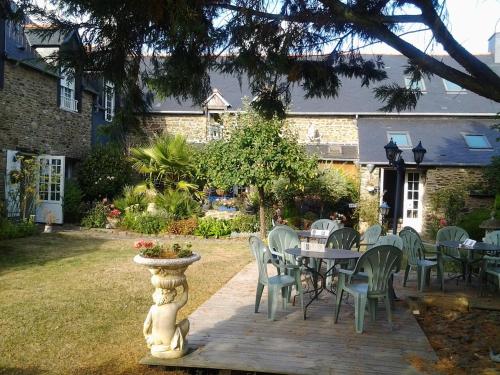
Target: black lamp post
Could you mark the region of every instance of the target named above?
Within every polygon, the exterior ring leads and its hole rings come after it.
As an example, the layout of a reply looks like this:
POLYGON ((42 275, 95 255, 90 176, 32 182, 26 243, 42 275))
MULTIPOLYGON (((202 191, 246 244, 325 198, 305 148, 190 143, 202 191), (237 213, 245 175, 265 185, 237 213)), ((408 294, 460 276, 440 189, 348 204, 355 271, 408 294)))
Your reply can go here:
MULTIPOLYGON (((400 209, 401 193, 401 187, 406 169, 406 165, 404 160, 401 156, 402 152, 392 138, 391 138, 388 144, 384 147, 389 164, 397 170, 397 179, 396 194, 393 218, 393 234, 397 234, 397 228, 398 214, 400 209)), ((426 150, 419 141, 418 145, 412 149, 414 156, 414 160, 418 167, 423 160, 426 150)))

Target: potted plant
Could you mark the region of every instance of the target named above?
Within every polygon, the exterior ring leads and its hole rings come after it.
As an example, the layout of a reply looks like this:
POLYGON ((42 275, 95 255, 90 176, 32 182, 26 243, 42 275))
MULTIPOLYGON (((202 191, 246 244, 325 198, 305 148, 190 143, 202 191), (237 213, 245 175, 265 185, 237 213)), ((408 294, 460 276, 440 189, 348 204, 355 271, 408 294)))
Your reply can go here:
POLYGON ((45 222, 44 233, 51 233, 53 232, 53 228, 52 225, 54 221, 55 217, 52 211, 48 211, 45 216, 45 222))
POLYGON ((154 357, 166 359, 178 358, 186 354, 188 347, 186 338, 189 330, 189 322, 188 318, 177 323, 177 313, 186 303, 188 299, 188 283, 184 273, 189 265, 199 260, 201 256, 192 252, 190 242, 184 246, 176 243, 170 247, 153 241, 139 240, 133 246, 140 252, 134 258, 134 262, 147 267, 152 275, 151 282, 156 289, 152 295, 154 303, 151 307, 144 323, 143 332, 147 345, 154 357), (178 288, 182 288, 181 293, 178 297, 178 288))

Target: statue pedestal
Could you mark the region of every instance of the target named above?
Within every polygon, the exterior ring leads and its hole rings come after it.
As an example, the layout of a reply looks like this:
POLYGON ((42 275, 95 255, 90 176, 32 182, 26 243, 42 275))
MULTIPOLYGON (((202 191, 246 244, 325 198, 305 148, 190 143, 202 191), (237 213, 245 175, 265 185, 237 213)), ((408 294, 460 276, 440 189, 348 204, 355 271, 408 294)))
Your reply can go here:
POLYGON ((194 253, 191 257, 172 259, 148 258, 138 255, 134 256, 134 262, 147 267, 152 275, 151 282, 155 289, 153 296, 154 303, 151 307, 144 323, 143 333, 148 347, 151 351, 151 355, 156 358, 169 359, 179 358, 186 354, 188 347, 186 338, 189 331, 189 322, 188 318, 177 323, 177 313, 186 303, 188 299, 188 286, 186 277, 184 273, 189 265, 201 259, 198 254, 194 253), (178 297, 178 291, 181 287, 181 293, 178 297))

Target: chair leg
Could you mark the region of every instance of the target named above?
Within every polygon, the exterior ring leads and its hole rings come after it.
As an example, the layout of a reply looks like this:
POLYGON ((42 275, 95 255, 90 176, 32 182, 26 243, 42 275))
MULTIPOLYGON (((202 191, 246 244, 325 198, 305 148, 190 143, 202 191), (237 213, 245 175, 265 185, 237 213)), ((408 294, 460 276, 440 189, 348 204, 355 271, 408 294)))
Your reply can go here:
POLYGON ((367 296, 365 295, 360 294, 354 297, 355 301, 355 322, 356 332, 358 333, 363 333, 364 318, 366 307, 367 300, 367 296))
POLYGON ((260 283, 258 283, 257 286, 256 296, 255 305, 255 313, 258 313, 258 311, 260 304, 261 299, 264 288, 264 285, 260 283))
POLYGON ((442 293, 443 292, 445 291, 444 284, 444 263, 442 259, 440 258, 438 261, 438 273, 440 280, 442 293))
POLYGON ((282 306, 283 310, 286 310, 287 306, 287 302, 289 294, 290 292, 291 294, 291 287, 282 287, 281 290, 282 302, 282 306))
POLYGON ((368 299, 368 306, 370 314, 371 320, 371 321, 375 321, 376 319, 376 312, 378 301, 378 299, 373 298, 369 298, 371 299, 368 299))
POLYGON ((278 293, 279 291, 277 287, 273 285, 274 286, 269 285, 271 286, 268 286, 268 295, 269 293, 268 300, 268 319, 271 320, 275 320, 275 314, 277 309, 278 301, 278 297, 279 299, 278 293))
POLYGON ((411 268, 412 267, 408 264, 407 263, 405 270, 403 282, 403 287, 406 287, 407 280, 409 275, 409 272, 411 268))
POLYGON ((392 324, 392 312, 389 295, 387 295, 384 299, 387 315, 388 321, 392 330, 393 325, 392 324))
POLYGON ((335 312, 335 316, 334 323, 336 324, 338 321, 339 314, 342 300, 344 290, 342 289, 337 289, 336 302, 335 312))
POLYGON ((418 267, 417 265, 417 287, 419 292, 422 292, 423 288, 422 286, 423 282, 423 267, 419 265, 418 267))

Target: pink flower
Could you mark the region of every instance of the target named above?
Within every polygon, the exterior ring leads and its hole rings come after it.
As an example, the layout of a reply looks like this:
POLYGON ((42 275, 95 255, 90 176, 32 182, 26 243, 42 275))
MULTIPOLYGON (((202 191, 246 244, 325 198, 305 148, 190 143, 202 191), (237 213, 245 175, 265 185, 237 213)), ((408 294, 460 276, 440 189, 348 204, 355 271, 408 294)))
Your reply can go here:
POLYGON ((108 217, 112 218, 116 218, 120 216, 121 212, 120 210, 115 208, 116 209, 114 209, 108 213, 108 217))
POLYGON ((141 249, 144 245, 144 240, 139 240, 134 243, 134 248, 139 249, 141 249))
POLYGON ((149 249, 153 248, 154 247, 154 243, 152 241, 148 241, 148 242, 143 241, 143 244, 144 248, 149 249))
POLYGON ((447 222, 445 218, 441 218, 439 221, 439 226, 441 227, 445 227, 447 226, 447 222))

